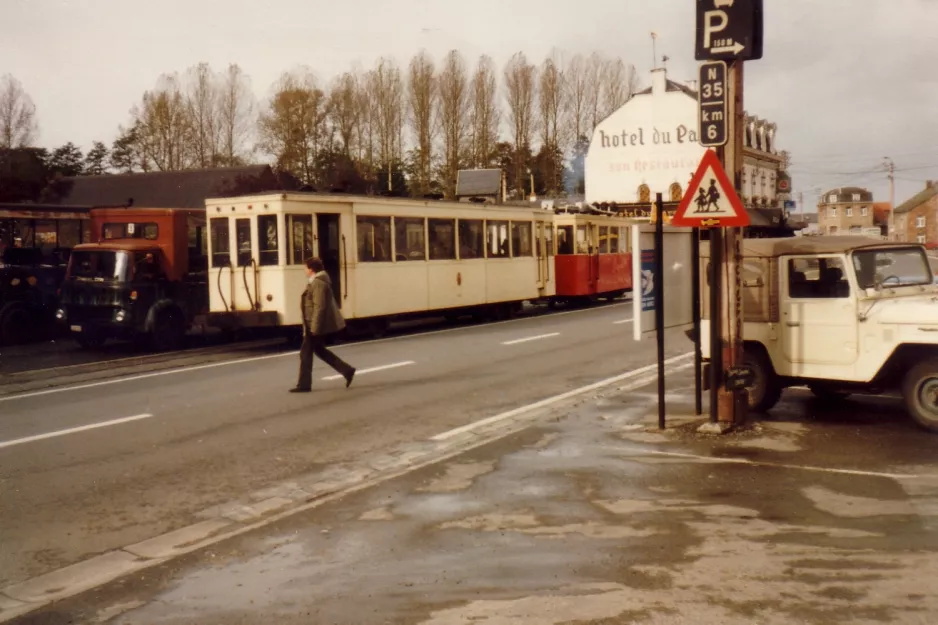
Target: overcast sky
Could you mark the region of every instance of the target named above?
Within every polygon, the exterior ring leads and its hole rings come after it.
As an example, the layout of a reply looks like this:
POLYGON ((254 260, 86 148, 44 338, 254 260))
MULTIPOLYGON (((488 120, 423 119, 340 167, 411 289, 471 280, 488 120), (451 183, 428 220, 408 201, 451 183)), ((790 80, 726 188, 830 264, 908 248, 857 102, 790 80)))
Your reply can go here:
MULTIPOLYGON (((280 73, 307 64, 324 82, 356 63, 369 68, 380 55, 390 55, 403 65, 422 47, 439 59, 452 47, 461 50, 472 63, 482 52, 491 55, 500 66, 517 50, 538 62, 556 46, 570 53, 599 51, 636 65, 645 86, 652 63, 651 31, 658 33, 657 56, 668 55, 669 78, 681 81, 695 78, 694 41, 694 0, 475 0, 468 2, 417 0, 251 0, 0 0, 0 75, 10 73, 19 79, 36 104, 40 127, 39 145, 52 148, 71 140, 86 150, 95 139, 109 144, 129 118, 129 109, 163 72, 180 71, 205 60, 217 70, 237 61, 251 78, 256 96, 265 100, 280 73)), ((765 58, 746 64, 746 111, 778 123, 777 147, 791 151, 794 191, 803 191, 806 205, 813 211, 819 189, 858 184, 872 189, 877 200, 888 200, 888 185, 881 164, 884 156, 892 157, 897 167, 897 204, 924 187, 924 180, 938 178, 938 0, 765 0, 765 58)))

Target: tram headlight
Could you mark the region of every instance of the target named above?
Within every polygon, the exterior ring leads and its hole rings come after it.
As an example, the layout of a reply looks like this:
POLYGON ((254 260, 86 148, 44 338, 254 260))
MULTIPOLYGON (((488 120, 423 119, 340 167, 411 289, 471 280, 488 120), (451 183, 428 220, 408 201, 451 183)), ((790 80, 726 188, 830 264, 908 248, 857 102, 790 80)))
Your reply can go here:
POLYGON ((66 311, 64 308, 60 308, 56 310, 55 315, 56 320, 60 321, 64 321, 67 317, 66 311))

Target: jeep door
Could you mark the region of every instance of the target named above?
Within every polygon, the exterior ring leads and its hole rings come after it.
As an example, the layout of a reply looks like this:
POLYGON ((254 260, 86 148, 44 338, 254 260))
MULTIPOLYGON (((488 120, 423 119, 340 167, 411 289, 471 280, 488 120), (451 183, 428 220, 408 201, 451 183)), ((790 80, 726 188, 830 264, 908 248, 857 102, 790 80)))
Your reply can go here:
POLYGON ((853 367, 840 371, 835 366, 852 365, 858 357, 858 325, 856 309, 856 293, 847 271, 843 257, 834 255, 820 256, 784 256, 780 259, 781 279, 781 327, 783 353, 791 365, 790 374, 834 378, 849 377, 853 367))

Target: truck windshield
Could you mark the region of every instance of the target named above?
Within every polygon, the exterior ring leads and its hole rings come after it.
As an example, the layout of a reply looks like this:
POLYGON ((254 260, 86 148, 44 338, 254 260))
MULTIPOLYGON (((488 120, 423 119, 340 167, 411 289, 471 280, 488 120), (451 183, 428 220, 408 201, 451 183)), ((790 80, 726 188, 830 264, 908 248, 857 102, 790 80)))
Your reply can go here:
POLYGON ((130 276, 130 257, 127 252, 103 250, 99 251, 92 251, 76 250, 71 254, 69 270, 69 276, 76 279, 100 281, 115 281, 120 282, 127 281, 130 276))
POLYGON ((924 285, 933 283, 932 273, 924 251, 915 247, 878 249, 853 252, 853 262, 860 288, 924 285))

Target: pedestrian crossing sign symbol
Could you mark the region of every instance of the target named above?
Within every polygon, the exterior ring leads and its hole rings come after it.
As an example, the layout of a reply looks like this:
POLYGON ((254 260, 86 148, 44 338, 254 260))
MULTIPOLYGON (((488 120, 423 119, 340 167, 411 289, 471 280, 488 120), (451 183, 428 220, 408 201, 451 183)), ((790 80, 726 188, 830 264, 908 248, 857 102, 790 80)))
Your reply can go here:
POLYGON ((689 227, 741 227, 750 225, 750 219, 714 151, 707 149, 671 221, 671 225, 689 227))

